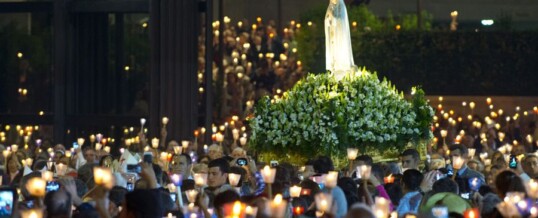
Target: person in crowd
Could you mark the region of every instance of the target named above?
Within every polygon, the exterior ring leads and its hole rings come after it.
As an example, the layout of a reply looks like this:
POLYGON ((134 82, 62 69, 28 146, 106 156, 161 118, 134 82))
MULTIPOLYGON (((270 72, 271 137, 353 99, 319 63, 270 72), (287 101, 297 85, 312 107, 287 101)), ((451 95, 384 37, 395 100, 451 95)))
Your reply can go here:
POLYGON ((418 170, 419 168, 420 160, 420 156, 417 150, 415 149, 407 149, 400 155, 402 166, 402 168, 407 169, 414 169, 418 170))
POLYGON ((454 144, 449 147, 450 151, 451 160, 453 161, 456 157, 462 158, 464 160, 464 164, 461 167, 461 169, 457 170, 457 175, 455 175, 465 181, 471 178, 478 178, 483 181, 485 181, 484 175, 479 172, 478 172, 467 167, 468 153, 468 148, 460 144, 454 144))
POLYGON ((521 164, 524 173, 519 176, 524 180, 534 179, 538 179, 538 157, 534 154, 526 154, 524 158, 522 159, 521 164))
MULTIPOLYGON (((220 159, 215 159, 210 162, 208 166, 208 174, 207 183, 208 187, 205 190, 209 198, 210 202, 213 202, 214 197, 220 193, 233 188, 227 183, 228 175, 230 168, 229 164, 227 160, 222 158, 218 158, 220 159)), ((212 206, 214 205, 209 205, 212 206)))
POLYGON ((89 147, 84 150, 83 149, 84 154, 85 164, 79 167, 77 173, 79 179, 86 183, 88 187, 92 188, 94 184, 93 177, 93 168, 97 166, 98 166, 96 152, 93 148, 89 147))
POLYGON ((5 168, 6 170, 4 182, 1 184, 7 184, 14 187, 18 187, 19 184, 23 175, 23 169, 22 165, 17 156, 18 155, 12 154, 6 159, 6 164, 5 168))
POLYGON ((212 144, 208 149, 208 156, 211 161, 214 160, 224 157, 224 155, 223 150, 221 146, 217 144, 212 144))
POLYGON ((171 165, 171 174, 181 174, 184 180, 185 179, 193 179, 192 175, 191 175, 193 164, 192 165, 192 160, 188 155, 183 153, 178 155, 173 155, 171 165))
POLYGON ((422 199, 422 195, 420 192, 420 185, 424 177, 420 171, 414 169, 410 169, 405 171, 402 177, 402 181, 401 183, 404 195, 400 200, 399 204, 396 210, 400 216, 410 212, 415 214, 418 210, 419 206, 422 199))

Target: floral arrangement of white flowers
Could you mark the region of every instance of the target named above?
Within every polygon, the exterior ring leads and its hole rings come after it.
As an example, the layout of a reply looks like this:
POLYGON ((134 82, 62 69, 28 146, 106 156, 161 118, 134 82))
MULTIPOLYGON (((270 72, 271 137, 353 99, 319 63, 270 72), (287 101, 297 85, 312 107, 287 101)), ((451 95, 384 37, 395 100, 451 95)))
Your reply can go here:
POLYGON ((406 100, 402 92, 398 92, 394 86, 387 80, 380 81, 375 73, 369 73, 364 69, 360 69, 345 76, 342 80, 338 81, 330 74, 310 75, 300 81, 290 90, 281 96, 271 99, 267 97, 258 101, 254 115, 250 122, 252 133, 249 146, 260 153, 267 152, 290 157, 294 156, 311 157, 318 155, 326 155, 344 157, 348 147, 357 147, 363 152, 378 152, 382 154, 388 150, 401 150, 410 142, 414 140, 428 139, 432 138, 431 127, 434 113, 424 96, 424 92, 419 88, 413 88, 411 101, 406 100))

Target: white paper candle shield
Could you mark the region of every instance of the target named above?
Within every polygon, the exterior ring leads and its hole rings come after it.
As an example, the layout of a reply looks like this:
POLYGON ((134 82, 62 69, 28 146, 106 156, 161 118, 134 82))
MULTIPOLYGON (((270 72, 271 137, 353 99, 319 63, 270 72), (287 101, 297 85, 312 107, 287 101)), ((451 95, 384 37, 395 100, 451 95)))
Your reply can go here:
POLYGON ((189 202, 190 203, 194 203, 196 200, 196 198, 198 194, 198 190, 194 189, 189 190, 185 191, 186 196, 189 202))
POLYGON ((275 176, 276 174, 276 170, 275 168, 271 168, 267 165, 262 169, 261 173, 265 183, 269 183, 270 184, 274 183, 275 176))
POLYGON ((368 179, 370 177, 371 171, 371 166, 367 165, 359 165, 361 166, 357 166, 357 174, 356 172, 357 178, 362 179, 368 179))
POLYGON ((300 197, 301 191, 303 189, 299 186, 294 186, 290 187, 290 197, 295 198, 300 197))
POLYGON ((208 174, 204 173, 195 173, 194 175, 194 179, 196 186, 202 187, 206 185, 207 181, 207 178, 208 174))
POLYGON ((358 154, 358 149, 356 148, 347 148, 347 156, 349 160, 355 160, 358 154))
POLYGON ((238 184, 240 180, 241 176, 240 174, 230 173, 228 173, 228 177, 229 183, 232 187, 236 187, 238 184))

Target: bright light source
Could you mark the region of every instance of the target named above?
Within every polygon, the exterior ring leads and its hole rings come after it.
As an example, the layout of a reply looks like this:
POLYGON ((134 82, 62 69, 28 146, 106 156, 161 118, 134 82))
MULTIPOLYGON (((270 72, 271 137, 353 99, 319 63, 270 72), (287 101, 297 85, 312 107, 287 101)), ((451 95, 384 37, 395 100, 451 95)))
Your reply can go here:
POLYGON ((490 19, 483 19, 485 20, 481 20, 482 25, 486 26, 490 26, 494 24, 494 20, 490 19))

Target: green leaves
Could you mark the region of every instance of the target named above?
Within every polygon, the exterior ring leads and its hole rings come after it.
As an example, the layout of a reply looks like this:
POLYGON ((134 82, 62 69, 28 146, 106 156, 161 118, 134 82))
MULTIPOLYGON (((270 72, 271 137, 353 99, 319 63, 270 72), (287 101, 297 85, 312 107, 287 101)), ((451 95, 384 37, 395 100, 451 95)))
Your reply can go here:
POLYGON ((340 81, 336 81, 330 74, 310 75, 302 80, 279 100, 265 98, 259 101, 256 107, 255 115, 250 124, 253 131, 250 146, 259 152, 270 152, 274 154, 284 155, 291 154, 297 156, 311 157, 322 154, 345 154, 348 147, 357 147, 364 151, 372 151, 382 153, 387 150, 402 149, 412 140, 427 139, 431 134, 429 128, 433 119, 433 110, 429 107, 421 89, 417 88, 411 102, 405 100, 399 91, 387 80, 380 82, 377 76, 363 69, 356 72, 352 72, 340 81))

